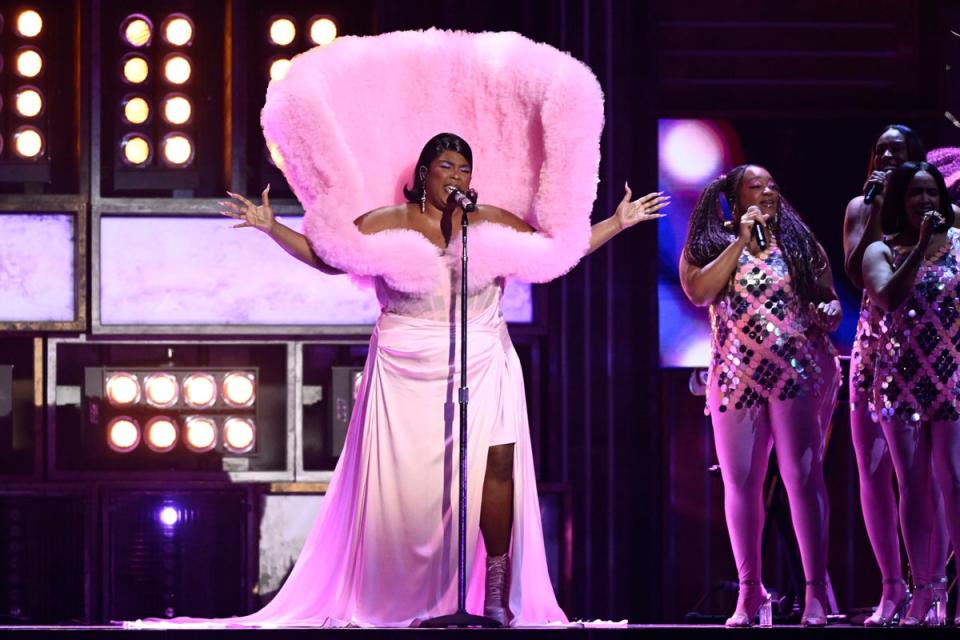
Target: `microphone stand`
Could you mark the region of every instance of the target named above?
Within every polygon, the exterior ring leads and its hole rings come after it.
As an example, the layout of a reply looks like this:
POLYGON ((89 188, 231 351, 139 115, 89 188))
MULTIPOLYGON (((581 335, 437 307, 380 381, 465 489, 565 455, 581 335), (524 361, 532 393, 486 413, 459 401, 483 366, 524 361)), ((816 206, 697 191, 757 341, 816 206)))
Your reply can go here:
POLYGON ((466 530, 467 506, 467 423, 469 392, 467 381, 467 304, 468 288, 467 284, 468 254, 467 248, 468 210, 475 211, 475 205, 463 208, 462 218, 461 315, 460 321, 461 339, 461 363, 460 386, 458 391, 459 409, 459 471, 458 548, 458 602, 456 612, 423 621, 419 626, 429 628, 459 628, 474 627, 497 628, 501 626, 498 621, 488 617, 470 614, 466 610, 466 530))

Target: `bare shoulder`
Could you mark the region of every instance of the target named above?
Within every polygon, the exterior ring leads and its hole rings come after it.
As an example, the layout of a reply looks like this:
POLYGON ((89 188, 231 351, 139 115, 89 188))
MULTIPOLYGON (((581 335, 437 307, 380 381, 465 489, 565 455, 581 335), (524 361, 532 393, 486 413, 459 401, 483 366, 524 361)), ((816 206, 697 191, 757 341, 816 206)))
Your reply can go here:
POLYGON ((861 223, 866 218, 866 214, 869 207, 864 202, 864 195, 859 195, 850 200, 845 211, 845 225, 848 229, 853 225, 861 223))
POLYGON ((870 244, 865 251, 863 261, 865 265, 872 264, 879 260, 889 262, 892 255, 889 245, 881 239, 870 244))
POLYGON ((954 215, 954 220, 953 227, 960 229, 960 207, 956 204, 951 204, 954 215))
POLYGON ((526 232, 531 232, 535 230, 532 226, 522 219, 514 214, 504 209, 490 205, 479 205, 472 219, 477 221, 492 222, 504 225, 516 230, 526 232))
POLYGON ((357 218, 354 223, 358 228, 361 233, 369 235, 383 230, 406 227, 408 203, 383 207, 370 211, 357 218))

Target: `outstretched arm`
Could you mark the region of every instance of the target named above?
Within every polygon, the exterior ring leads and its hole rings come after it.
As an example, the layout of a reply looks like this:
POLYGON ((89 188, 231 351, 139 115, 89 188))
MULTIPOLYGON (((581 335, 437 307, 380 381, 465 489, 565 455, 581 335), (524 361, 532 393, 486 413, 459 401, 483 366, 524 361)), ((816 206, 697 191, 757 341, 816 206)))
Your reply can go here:
POLYGON ((585 255, 589 255, 602 246, 621 231, 644 221, 660 218, 667 214, 657 213, 669 204, 671 196, 666 196, 661 192, 652 192, 631 202, 632 192, 627 183, 625 183, 625 194, 612 216, 592 226, 589 246, 585 255))
POLYGON ((220 202, 221 214, 242 221, 233 228, 253 227, 263 232, 269 236, 289 254, 308 265, 330 275, 336 275, 344 272, 323 262, 315 253, 304 235, 284 225, 276 220, 269 202, 269 184, 262 193, 262 205, 256 205, 242 195, 227 192, 232 200, 220 202))

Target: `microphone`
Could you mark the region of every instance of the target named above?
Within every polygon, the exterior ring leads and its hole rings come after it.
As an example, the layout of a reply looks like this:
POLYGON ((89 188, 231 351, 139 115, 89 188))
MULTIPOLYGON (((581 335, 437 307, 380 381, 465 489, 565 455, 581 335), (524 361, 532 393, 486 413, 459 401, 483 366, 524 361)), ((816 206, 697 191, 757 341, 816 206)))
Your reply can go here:
POLYGON ((883 186, 875 182, 871 182, 868 186, 866 191, 864 195, 864 204, 871 204, 874 199, 883 186))
POLYGON ((449 193, 448 202, 453 202, 459 206, 466 213, 472 212, 476 210, 476 191, 471 189, 466 193, 455 187, 448 187, 449 193))
POLYGON ((762 226, 759 222, 755 222, 752 231, 755 239, 760 250, 766 249, 767 245, 765 234, 762 226))

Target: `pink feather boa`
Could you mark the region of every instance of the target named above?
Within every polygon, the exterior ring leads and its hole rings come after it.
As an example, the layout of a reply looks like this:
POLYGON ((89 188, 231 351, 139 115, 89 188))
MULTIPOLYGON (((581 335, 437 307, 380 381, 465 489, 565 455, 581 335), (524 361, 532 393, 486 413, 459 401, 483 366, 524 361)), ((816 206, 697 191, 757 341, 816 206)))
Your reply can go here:
MULTIPOLYGON (((371 235, 360 234, 353 221, 366 211, 404 200, 400 188, 411 179, 414 163, 425 141, 444 130, 460 135, 471 144, 474 154, 474 185, 484 201, 514 212, 540 231, 523 234, 495 223, 478 224, 470 229, 470 286, 475 291, 502 275, 532 282, 548 281, 569 271, 582 257, 589 243, 591 209, 596 198, 604 99, 595 76, 586 65, 552 47, 510 32, 478 34, 433 30, 398 32, 369 37, 342 37, 327 47, 318 47, 295 57, 284 79, 271 82, 261 118, 265 137, 279 152, 285 175, 305 210, 304 231, 319 257, 354 276, 381 276, 394 288, 413 293, 432 291, 440 277, 449 278, 446 258, 425 237, 411 230, 390 230, 371 235)), ((447 254, 460 252, 459 242, 452 242, 447 254)))

